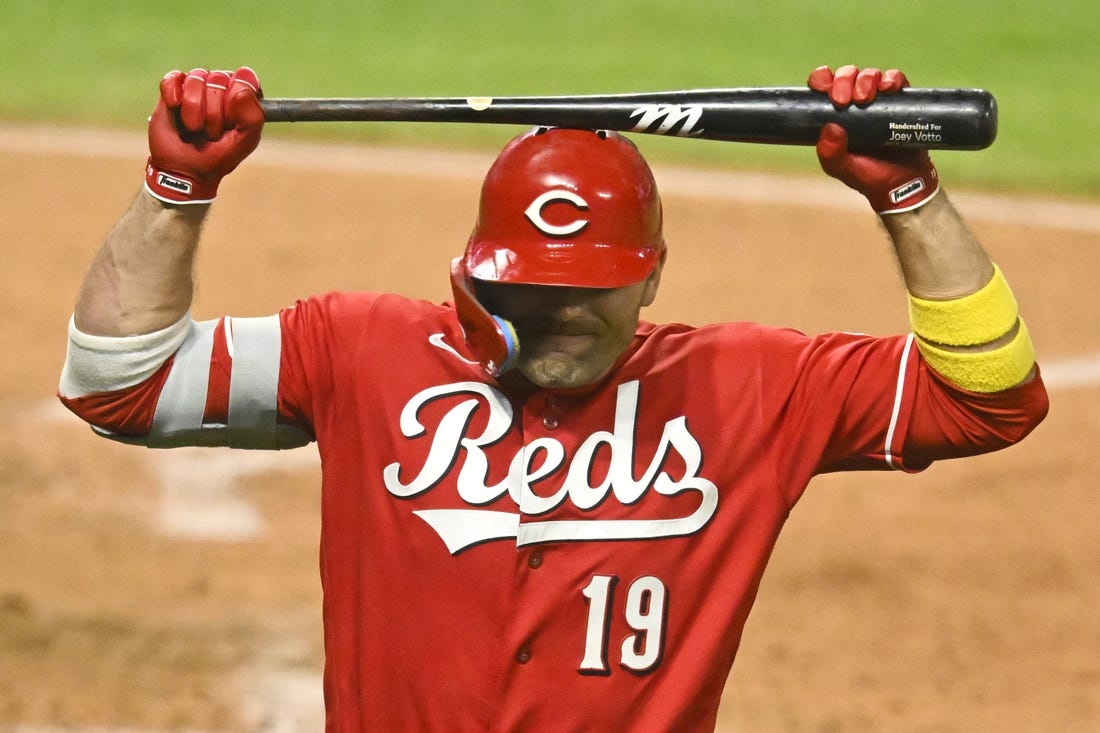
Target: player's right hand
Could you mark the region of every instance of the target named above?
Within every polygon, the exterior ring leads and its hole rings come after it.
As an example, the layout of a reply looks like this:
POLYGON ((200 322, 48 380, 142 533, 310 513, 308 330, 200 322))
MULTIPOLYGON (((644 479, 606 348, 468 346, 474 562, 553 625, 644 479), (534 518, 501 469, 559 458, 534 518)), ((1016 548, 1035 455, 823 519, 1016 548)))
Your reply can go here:
POLYGON ((169 203, 208 203, 214 199, 221 179, 236 168, 259 144, 265 116, 259 102, 263 94, 257 75, 249 67, 242 67, 233 72, 196 69, 186 74, 179 71, 169 72, 160 83, 160 98, 149 121, 148 140, 150 153, 146 168, 146 187, 153 196, 169 203))

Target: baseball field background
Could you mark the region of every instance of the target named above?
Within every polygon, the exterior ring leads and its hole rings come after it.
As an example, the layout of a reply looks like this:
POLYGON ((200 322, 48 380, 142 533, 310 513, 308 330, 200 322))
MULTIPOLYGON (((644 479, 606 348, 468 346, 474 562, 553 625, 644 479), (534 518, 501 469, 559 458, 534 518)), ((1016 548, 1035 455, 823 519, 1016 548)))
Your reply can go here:
MULTIPOLYGON (((1051 393, 1051 416, 1026 442, 1002 453, 934 466, 922 475, 846 474, 819 478, 793 513, 766 576, 720 713, 720 731, 1094 731, 1100 724, 1100 455, 1100 303, 1092 274, 1100 267, 1100 131, 1094 86, 1100 63, 1100 14, 1094 3, 952 2, 690 2, 272 3, 13 2, 0 5, 0 208, 4 230, 4 274, 0 287, 0 733, 289 733, 320 730, 320 592, 317 579, 318 463, 313 447, 277 454, 213 450, 149 451, 105 442, 60 408, 53 396, 64 355, 65 329, 81 276, 98 244, 139 188, 145 153, 143 130, 161 75, 172 68, 254 66, 269 96, 428 96, 580 94, 711 87, 799 85, 817 64, 902 67, 916 86, 983 87, 995 93, 1001 110, 998 140, 986 151, 935 154, 946 189, 1009 278, 1034 337, 1051 393)), ((201 249, 195 317, 266 315, 302 296, 336 288, 381 289, 437 300, 447 298, 446 261, 460 251, 474 219, 478 185, 495 151, 518 129, 464 124, 271 124, 257 153, 224 183, 201 249)), ((894 333, 906 329, 904 295, 882 230, 859 197, 820 173, 811 149, 636 137, 663 191, 671 258, 657 302, 645 317, 694 323, 744 318, 800 328, 894 333)))

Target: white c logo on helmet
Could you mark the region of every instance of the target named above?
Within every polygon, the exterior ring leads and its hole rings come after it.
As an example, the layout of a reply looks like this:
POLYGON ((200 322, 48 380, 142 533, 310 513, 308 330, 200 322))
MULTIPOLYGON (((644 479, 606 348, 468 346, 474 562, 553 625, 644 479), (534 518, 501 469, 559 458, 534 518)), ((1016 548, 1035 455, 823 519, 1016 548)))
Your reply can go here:
POLYGON ((568 203, 583 211, 588 210, 588 205, 585 200, 571 191, 558 189, 545 192, 536 198, 525 211, 525 215, 538 230, 549 236, 563 237, 578 233, 590 223, 588 219, 577 219, 571 223, 559 226, 550 224, 542 216, 542 209, 551 202, 563 202, 568 203))

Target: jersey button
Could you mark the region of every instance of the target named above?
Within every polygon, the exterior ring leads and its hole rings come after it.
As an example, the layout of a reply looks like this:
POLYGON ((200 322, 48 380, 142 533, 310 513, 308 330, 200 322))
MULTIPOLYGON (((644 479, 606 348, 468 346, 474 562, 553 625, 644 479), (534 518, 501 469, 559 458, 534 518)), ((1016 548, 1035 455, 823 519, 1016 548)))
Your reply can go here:
POLYGON ((554 430, 559 426, 559 422, 558 418, 554 415, 547 415, 543 417, 543 424, 546 429, 550 430, 554 430))
POLYGON ((530 568, 537 569, 541 567, 543 563, 543 553, 540 551, 536 551, 531 553, 528 559, 528 564, 530 568))
POLYGON ((525 664, 529 662, 531 658, 531 650, 526 644, 520 647, 515 656, 517 663, 521 664, 525 664))

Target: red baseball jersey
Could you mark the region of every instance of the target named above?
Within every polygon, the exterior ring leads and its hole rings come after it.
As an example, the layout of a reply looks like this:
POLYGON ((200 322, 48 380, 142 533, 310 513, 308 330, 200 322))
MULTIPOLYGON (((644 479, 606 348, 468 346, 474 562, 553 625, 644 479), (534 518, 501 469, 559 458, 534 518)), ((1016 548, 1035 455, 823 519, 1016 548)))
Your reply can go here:
POLYGON ((316 440, 323 467, 321 552, 328 730, 533 731, 712 731, 721 694, 770 553, 786 518, 814 474, 836 470, 923 469, 934 460, 995 450, 1019 440, 1043 418, 1048 404, 1042 382, 984 396, 952 388, 924 365, 910 336, 878 338, 841 332, 816 336, 740 322, 702 327, 642 324, 616 370, 600 384, 573 391, 507 390, 473 361, 452 308, 390 295, 330 294, 299 303, 261 324, 228 319, 194 327, 208 346, 187 345, 150 380, 125 390, 64 400, 81 416, 113 432, 160 433, 183 443, 248 441, 251 433, 279 433, 272 445, 316 440), (177 416, 188 409, 202 429, 177 416))

